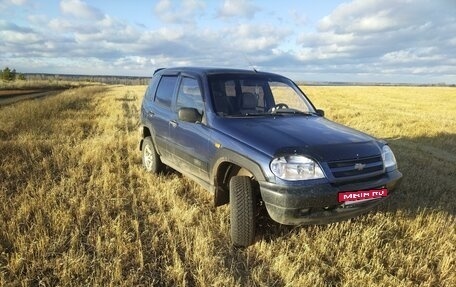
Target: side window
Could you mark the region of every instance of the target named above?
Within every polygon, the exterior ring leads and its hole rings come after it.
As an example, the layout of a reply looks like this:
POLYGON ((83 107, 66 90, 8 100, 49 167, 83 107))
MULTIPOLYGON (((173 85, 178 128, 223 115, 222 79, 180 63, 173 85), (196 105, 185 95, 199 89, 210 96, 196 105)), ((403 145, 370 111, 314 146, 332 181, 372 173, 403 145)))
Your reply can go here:
POLYGON ((156 102, 165 106, 170 107, 175 87, 177 80, 177 76, 162 76, 162 77, 158 85, 158 86, 155 99, 156 102))
POLYGON ((197 80, 192 78, 184 77, 181 82, 178 93, 177 100, 177 107, 178 109, 182 107, 193 108, 197 109, 203 115, 204 106, 201 91, 197 80))

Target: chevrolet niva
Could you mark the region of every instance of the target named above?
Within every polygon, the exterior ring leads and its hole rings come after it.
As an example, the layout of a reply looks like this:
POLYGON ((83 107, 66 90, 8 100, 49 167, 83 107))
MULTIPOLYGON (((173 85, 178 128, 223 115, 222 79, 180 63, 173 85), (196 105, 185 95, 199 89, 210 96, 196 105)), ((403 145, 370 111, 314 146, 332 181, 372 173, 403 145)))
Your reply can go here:
POLYGON ((402 176, 397 167, 395 156, 386 142, 326 119, 323 111, 316 108, 296 84, 286 77, 271 73, 245 70, 217 68, 184 67, 159 69, 155 72, 146 91, 141 108, 140 147, 143 165, 149 173, 158 173, 166 165, 194 180, 213 193, 215 206, 230 203, 231 242, 236 246, 248 246, 254 242, 257 208, 264 205, 268 214, 276 222, 288 225, 311 224, 325 224, 354 217, 371 209, 390 195, 399 184, 402 176))

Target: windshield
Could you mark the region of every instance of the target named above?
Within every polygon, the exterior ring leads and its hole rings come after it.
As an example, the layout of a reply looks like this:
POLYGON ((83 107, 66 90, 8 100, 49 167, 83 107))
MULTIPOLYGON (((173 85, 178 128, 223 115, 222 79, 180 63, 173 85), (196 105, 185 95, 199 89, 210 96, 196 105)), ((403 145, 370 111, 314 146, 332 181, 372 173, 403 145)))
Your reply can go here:
POLYGON ((302 93, 290 80, 280 77, 270 77, 262 75, 223 74, 225 75, 215 75, 209 76, 209 83, 215 110, 220 116, 249 116, 279 114, 308 114, 315 113, 314 108, 302 93))

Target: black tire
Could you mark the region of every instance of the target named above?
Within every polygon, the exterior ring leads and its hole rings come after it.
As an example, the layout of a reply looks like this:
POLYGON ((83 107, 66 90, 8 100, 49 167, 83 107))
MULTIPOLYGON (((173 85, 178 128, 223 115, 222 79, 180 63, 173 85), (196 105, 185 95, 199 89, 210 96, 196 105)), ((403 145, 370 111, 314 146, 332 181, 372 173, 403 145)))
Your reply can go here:
POLYGON ((143 139, 142 150, 142 164, 146 171, 150 173, 156 174, 162 171, 163 165, 161 161, 150 136, 143 139))
POLYGON ((233 245, 239 247, 246 247, 254 243, 255 237, 255 218, 256 198, 252 186, 252 182, 250 178, 246 176, 235 176, 231 178, 229 187, 230 193, 230 214, 231 238, 233 245))

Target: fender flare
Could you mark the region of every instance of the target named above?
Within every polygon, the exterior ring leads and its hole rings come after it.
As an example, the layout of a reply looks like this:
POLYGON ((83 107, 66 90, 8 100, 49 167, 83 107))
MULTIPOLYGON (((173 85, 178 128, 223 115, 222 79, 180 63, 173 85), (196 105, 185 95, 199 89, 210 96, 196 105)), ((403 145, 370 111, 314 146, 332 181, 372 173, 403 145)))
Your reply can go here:
POLYGON ((235 165, 248 170, 254 177, 258 181, 266 181, 266 178, 260 166, 254 161, 231 150, 221 148, 223 149, 218 150, 215 156, 215 160, 211 166, 211 184, 214 195, 214 202, 215 206, 219 206, 225 204, 229 202, 229 191, 225 189, 222 184, 218 182, 220 165, 224 163, 234 164, 235 165))

